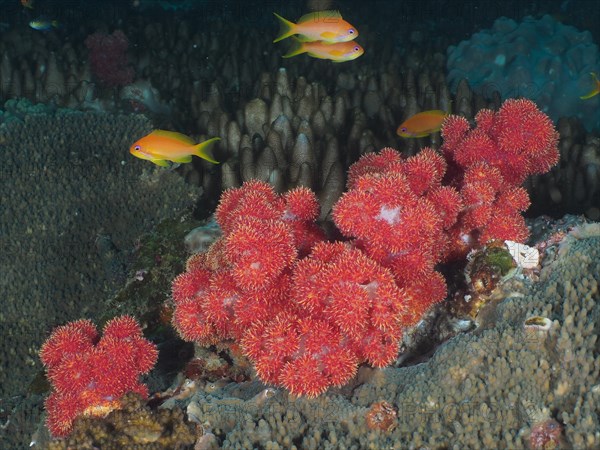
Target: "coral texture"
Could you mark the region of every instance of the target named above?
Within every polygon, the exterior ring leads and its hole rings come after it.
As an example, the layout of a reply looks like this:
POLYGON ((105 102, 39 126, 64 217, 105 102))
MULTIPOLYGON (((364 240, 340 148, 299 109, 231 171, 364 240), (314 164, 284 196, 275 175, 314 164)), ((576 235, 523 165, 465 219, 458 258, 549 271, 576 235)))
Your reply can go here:
POLYGON ((375 367, 388 366, 397 356, 404 328, 415 325, 432 305, 446 298, 446 283, 435 264, 464 255, 475 246, 497 239, 523 240, 528 234, 520 213, 529 205, 528 195, 518 184, 529 174, 545 172, 558 158, 556 131, 547 117, 529 100, 508 100, 498 112, 483 110, 477 115, 477 127, 473 131, 463 117, 451 116, 442 128, 445 141, 441 154, 428 147, 407 159, 391 148, 364 156, 349 169, 348 190, 333 207, 333 221, 348 241, 328 243, 313 221, 319 216, 316 198, 307 188, 296 188, 281 197, 266 182, 252 181, 224 193, 215 216, 225 235, 210 248, 204 258, 194 257, 189 270, 173 281, 174 325, 185 339, 204 345, 231 340, 239 343, 264 382, 283 386, 296 395, 318 396, 329 387, 345 385, 355 374, 358 364, 365 362, 375 367))
POLYGON ((408 324, 410 305, 418 303, 398 285, 393 272, 381 265, 352 243, 326 242, 325 235, 314 222, 319 212, 315 195, 307 188, 298 188, 278 196, 266 182, 250 181, 241 187, 224 192, 215 216, 224 231, 224 236, 212 246, 203 259, 194 255, 188 271, 174 279, 172 294, 176 307, 173 320, 176 327, 184 338, 204 345, 229 340, 241 343, 242 350, 254 364, 259 377, 266 382, 284 386, 293 394, 315 396, 332 386, 342 386, 355 374, 358 364, 365 361, 379 367, 389 364, 397 353, 401 336, 401 327, 408 324))
POLYGON ((72 433, 66 438, 53 440, 48 446, 48 450, 62 450, 91 448, 104 449, 167 449, 171 450, 188 449, 195 443, 197 434, 194 424, 188 422, 179 408, 167 409, 168 408, 151 409, 137 393, 127 393, 121 399, 122 405, 120 409, 112 411, 103 418, 95 417, 80 417, 75 420, 72 433))
POLYGON ((529 205, 529 197, 521 185, 528 176, 547 172, 559 160, 558 143, 558 134, 548 116, 539 110, 532 101, 525 99, 508 99, 497 112, 485 109, 480 110, 475 119, 476 127, 472 129, 466 119, 458 116, 449 116, 442 129, 443 143, 441 150, 449 164, 449 174, 448 183, 459 188, 464 204, 456 225, 450 230, 452 251, 461 258, 472 246, 485 244, 495 239, 521 242, 528 237, 528 232, 521 214, 529 205))
POLYGON ((589 31, 581 31, 548 14, 538 18, 524 16, 521 22, 505 17, 497 18, 491 28, 482 30, 447 50, 448 57, 447 62, 448 80, 452 90, 456 91, 460 79, 467 79, 476 92, 488 96, 497 90, 502 98, 524 97, 535 101, 555 121, 562 117, 577 116, 589 130, 600 127, 600 116, 596 113, 600 100, 581 101, 579 97, 590 91, 594 85, 589 73, 596 70, 600 61, 600 53, 592 35, 589 31), (546 70, 538 69, 547 66, 546 70))
POLYGON ((40 350, 40 357, 48 371, 48 377, 52 386, 52 394, 46 399, 47 421, 48 427, 53 436, 64 436, 70 433, 74 419, 78 416, 103 416, 114 409, 120 407, 121 397, 128 392, 135 392, 147 398, 148 392, 146 386, 139 381, 140 375, 148 373, 155 364, 158 352, 154 344, 143 338, 140 326, 131 316, 123 316, 110 320, 104 327, 103 336, 99 337, 95 326, 88 320, 78 320, 56 328, 40 350))
POLYGON ((342 392, 329 391, 314 399, 295 398, 278 388, 264 401, 264 385, 257 382, 240 384, 232 383, 216 391, 198 390, 187 409, 189 415, 220 426, 217 434, 224 449, 253 449, 268 441, 273 448, 288 448, 291 441, 298 448, 314 450, 328 448, 346 449, 423 448, 587 449, 600 447, 600 418, 598 408, 598 320, 600 316, 600 225, 588 224, 569 234, 560 244, 554 243, 546 254, 538 283, 516 277, 501 284, 498 303, 491 305, 492 314, 478 332, 458 334, 438 348, 431 358, 419 364, 401 367, 389 367, 376 371, 361 367, 356 378, 358 382, 342 392), (523 323, 530 316, 543 316, 551 321, 550 329, 528 332, 523 323))
POLYGON ((93 75, 96 77, 99 82, 108 87, 118 87, 127 85, 133 81, 134 73, 134 69, 128 64, 127 50, 129 46, 129 42, 126 35, 120 30, 116 30, 110 35, 100 32, 96 32, 88 36, 84 42, 89 51, 89 59, 93 75))

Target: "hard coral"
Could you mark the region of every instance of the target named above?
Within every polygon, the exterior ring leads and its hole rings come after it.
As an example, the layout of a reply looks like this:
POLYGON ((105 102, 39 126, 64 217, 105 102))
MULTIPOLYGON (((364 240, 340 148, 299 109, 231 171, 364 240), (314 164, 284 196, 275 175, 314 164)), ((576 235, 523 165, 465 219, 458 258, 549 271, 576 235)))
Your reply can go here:
POLYGON ((157 357, 157 348, 143 337, 140 327, 132 317, 123 316, 111 320, 105 326, 103 335, 100 339, 94 326, 89 320, 80 320, 57 328, 41 348, 40 355, 42 361, 48 370, 48 377, 53 389, 51 394, 46 401, 46 409, 48 413, 47 425, 53 436, 65 436, 70 433, 74 419, 80 415, 101 416, 120 406, 120 399, 126 392, 136 392, 143 396, 147 396, 147 388, 139 380, 139 376, 149 372, 155 364, 157 357))
POLYGON ((195 442, 197 432, 195 426, 188 422, 181 410, 164 408, 153 410, 149 408, 138 394, 128 393, 121 398, 121 408, 111 412, 104 417, 79 417, 74 422, 72 434, 67 438, 50 442, 48 448, 52 450, 82 448, 142 448, 165 449, 180 449, 187 448, 195 442))

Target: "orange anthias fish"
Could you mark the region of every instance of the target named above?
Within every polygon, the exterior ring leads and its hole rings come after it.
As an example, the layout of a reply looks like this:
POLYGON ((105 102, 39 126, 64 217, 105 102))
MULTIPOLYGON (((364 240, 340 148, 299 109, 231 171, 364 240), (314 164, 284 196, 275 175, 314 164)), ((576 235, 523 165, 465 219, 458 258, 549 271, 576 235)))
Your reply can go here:
POLYGON ((168 161, 179 163, 187 163, 192 161, 192 155, 197 156, 213 163, 218 164, 218 162, 212 157, 211 148, 220 138, 216 137, 197 144, 189 137, 180 133, 162 130, 156 130, 136 141, 130 148, 130 153, 136 157, 141 159, 148 160, 159 166, 169 167, 168 161))
POLYGON ((409 118, 400 125, 397 130, 397 134, 402 137, 409 138, 416 138, 425 137, 440 130, 443 121, 449 114, 440 110, 431 110, 418 113, 409 118))
POLYGON ((294 39, 294 43, 287 54, 283 55, 284 58, 289 58, 304 53, 316 58, 332 60, 334 62, 343 62, 353 60, 361 56, 365 51, 359 44, 352 42, 326 43, 321 41, 308 42, 304 42, 294 39))
POLYGON ((600 81, 597 76, 597 74, 592 72, 591 74, 595 83, 595 87, 589 93, 585 95, 579 98, 585 100, 593 97, 599 94, 600 92, 600 81))
POLYGON ((305 41, 322 41, 330 43, 345 42, 355 39, 358 35, 357 29, 343 19, 341 15, 338 11, 317 11, 303 16, 295 23, 289 21, 275 13, 274 14, 279 20, 281 24, 280 35, 272 42, 277 42, 294 35, 299 35, 300 40, 305 41))

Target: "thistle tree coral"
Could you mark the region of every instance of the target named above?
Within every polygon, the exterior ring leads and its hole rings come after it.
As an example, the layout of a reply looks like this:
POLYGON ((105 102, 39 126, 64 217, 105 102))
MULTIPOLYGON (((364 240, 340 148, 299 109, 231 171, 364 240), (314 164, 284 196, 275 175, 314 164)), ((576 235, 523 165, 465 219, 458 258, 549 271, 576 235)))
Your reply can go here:
POLYGON ((445 141, 440 153, 428 147, 409 159, 389 148, 364 156, 349 169, 347 191, 333 207, 333 220, 346 240, 329 243, 315 222, 319 209, 313 192, 300 187, 280 196, 266 183, 254 180, 224 193, 215 215, 225 234, 201 257, 193 256, 187 264, 188 270, 173 282, 174 324, 184 338, 204 345, 222 341, 239 344, 264 382, 283 386, 296 395, 316 396, 330 387, 344 384, 354 375, 360 362, 383 368, 396 358, 404 328, 416 324, 433 304, 446 298, 446 282, 436 266, 451 259, 464 257, 471 248, 495 239, 524 240, 528 234, 521 214, 529 205, 528 193, 519 185, 526 176, 547 170, 557 160, 556 133, 546 116, 528 101, 507 101, 498 112, 483 110, 478 114, 474 130, 464 118, 449 115, 441 131, 445 141))
POLYGON ((148 390, 139 380, 140 375, 148 373, 155 364, 158 352, 154 345, 143 337, 139 324, 131 316, 122 316, 111 320, 105 325, 103 335, 100 337, 94 324, 88 320, 80 320, 66 324, 55 329, 40 350, 40 357, 47 369, 52 391, 46 402, 48 428, 53 436, 67 436, 70 432, 75 418, 79 416, 102 416, 114 409, 120 407, 120 399, 126 392, 136 392, 147 398, 148 390))

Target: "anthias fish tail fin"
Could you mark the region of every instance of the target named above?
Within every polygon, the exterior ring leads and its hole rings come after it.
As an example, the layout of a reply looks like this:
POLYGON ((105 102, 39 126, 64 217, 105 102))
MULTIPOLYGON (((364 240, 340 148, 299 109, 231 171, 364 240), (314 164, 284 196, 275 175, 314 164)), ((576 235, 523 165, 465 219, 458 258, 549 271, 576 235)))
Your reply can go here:
POLYGON ((221 140, 219 137, 216 137, 201 143, 194 146, 194 154, 210 162, 215 164, 219 164, 219 162, 215 160, 212 154, 212 148, 215 143, 221 140))
POLYGON ((283 54, 283 58, 289 58, 306 52, 307 51, 304 46, 302 42, 294 37, 292 41, 292 44, 288 51, 284 56, 283 54))
POLYGON ((282 17, 276 13, 273 13, 277 18, 280 22, 280 33, 278 37, 272 42, 276 43, 293 35, 295 31, 295 24, 282 17))

